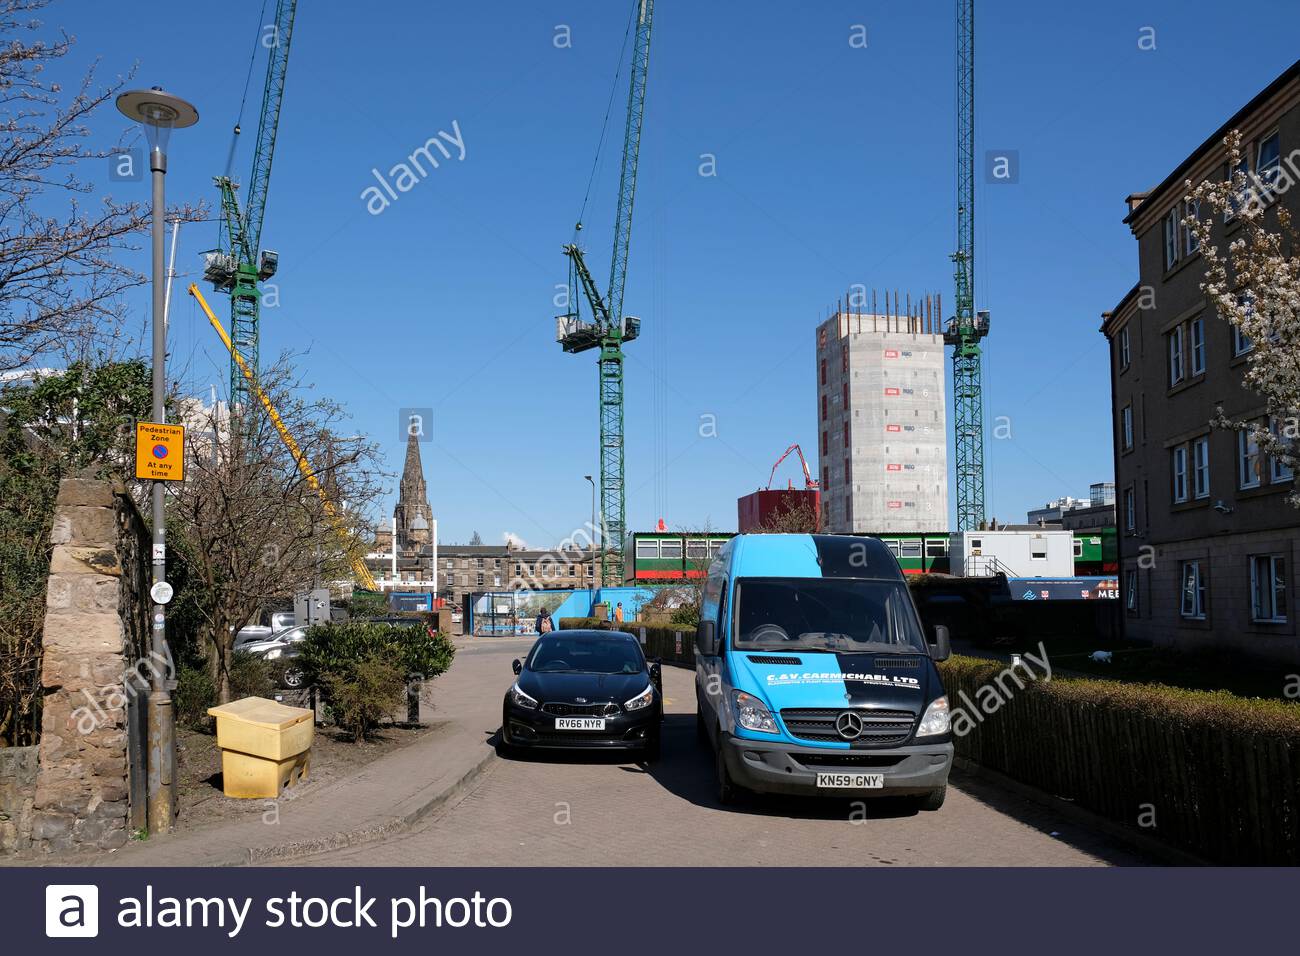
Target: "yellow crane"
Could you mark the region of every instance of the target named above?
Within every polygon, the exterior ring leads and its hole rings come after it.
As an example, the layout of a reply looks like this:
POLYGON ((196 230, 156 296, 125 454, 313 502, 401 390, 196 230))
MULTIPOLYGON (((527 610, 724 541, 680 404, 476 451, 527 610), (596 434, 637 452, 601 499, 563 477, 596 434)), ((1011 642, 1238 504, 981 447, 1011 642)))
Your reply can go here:
MULTIPOLYGON (((244 377, 250 390, 260 402, 307 483, 320 497, 325 513, 340 535, 346 540, 348 536, 339 513, 315 474, 309 462, 284 424, 277 410, 258 382, 255 374, 235 347, 227 332, 215 315, 202 295, 196 284, 191 283, 187 290, 197 301, 244 377)), ((362 557, 352 554, 351 559, 353 573, 359 586, 369 591, 379 591, 378 586, 362 557)))

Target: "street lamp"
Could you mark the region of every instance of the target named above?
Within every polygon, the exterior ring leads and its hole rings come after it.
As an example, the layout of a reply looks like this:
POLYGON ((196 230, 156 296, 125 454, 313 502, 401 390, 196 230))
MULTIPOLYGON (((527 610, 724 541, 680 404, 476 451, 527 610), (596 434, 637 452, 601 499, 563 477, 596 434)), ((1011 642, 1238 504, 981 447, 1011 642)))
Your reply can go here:
POLYGON ((594 607, 595 597, 596 565, 596 485, 592 475, 585 475, 584 477, 592 486, 592 515, 590 527, 590 539, 591 543, 589 571, 590 577, 590 601, 594 607))
MULTIPOLYGON (((172 129, 193 126, 198 120, 197 110, 189 103, 156 87, 148 90, 133 90, 121 93, 115 102, 125 117, 142 124, 150 149, 149 163, 152 176, 152 422, 165 424, 165 362, 166 354, 164 242, 166 149, 172 129)), ((166 578, 164 484, 156 479, 152 484, 152 578, 151 691, 148 703, 148 818, 151 832, 169 833, 174 813, 174 714, 165 670, 160 664, 168 659, 165 628, 165 602, 170 599, 166 578)))

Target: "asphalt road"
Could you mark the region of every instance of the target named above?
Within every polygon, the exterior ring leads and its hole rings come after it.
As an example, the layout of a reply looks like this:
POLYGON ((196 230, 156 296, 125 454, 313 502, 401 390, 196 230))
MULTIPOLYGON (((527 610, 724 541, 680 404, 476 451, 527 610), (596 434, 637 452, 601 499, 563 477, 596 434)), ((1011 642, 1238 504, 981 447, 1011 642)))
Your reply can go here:
MULTIPOLYGON (((385 841, 351 847, 302 860, 298 865, 359 866, 798 866, 931 865, 962 866, 1041 865, 1132 865, 1152 862, 1132 850, 985 781, 953 771, 946 803, 938 812, 918 813, 890 802, 757 797, 736 808, 721 808, 714 799, 711 756, 695 739, 693 675, 682 668, 663 667, 667 705, 661 762, 646 766, 603 755, 543 755, 495 760, 466 793, 415 828, 385 841)), ((500 658, 500 680, 483 690, 498 701, 513 679, 509 660, 524 653, 529 642, 512 640, 472 645, 461 652, 500 658)), ((479 729, 484 747, 492 746, 498 727, 495 722, 479 729)))

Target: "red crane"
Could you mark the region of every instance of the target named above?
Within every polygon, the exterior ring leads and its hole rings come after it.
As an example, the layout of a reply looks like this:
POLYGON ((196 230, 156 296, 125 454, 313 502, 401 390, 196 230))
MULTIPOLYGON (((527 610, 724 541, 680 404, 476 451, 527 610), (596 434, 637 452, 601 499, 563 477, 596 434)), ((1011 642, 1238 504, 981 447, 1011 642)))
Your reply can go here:
MULTIPOLYGON (((819 486, 818 482, 812 478, 809 468, 799 445, 796 443, 789 446, 776 462, 773 467, 770 475, 767 490, 771 490, 772 485, 777 469, 792 452, 798 455, 805 479, 805 490, 818 490, 819 486)), ((790 488, 794 486, 791 481, 790 488)))

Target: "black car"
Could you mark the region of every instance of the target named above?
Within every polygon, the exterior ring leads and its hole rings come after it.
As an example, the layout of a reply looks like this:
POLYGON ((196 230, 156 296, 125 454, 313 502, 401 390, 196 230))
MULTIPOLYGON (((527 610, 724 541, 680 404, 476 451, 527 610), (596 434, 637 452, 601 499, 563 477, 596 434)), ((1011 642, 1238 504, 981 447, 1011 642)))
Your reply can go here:
POLYGON ((645 760, 658 759, 663 706, 660 664, 647 662, 635 636, 618 631, 568 630, 545 634, 536 641, 526 659, 512 662, 518 679, 505 695, 500 743, 503 752, 515 748, 585 748, 639 751, 645 760))
POLYGON ((272 638, 260 641, 246 643, 236 648, 237 652, 259 657, 271 664, 274 676, 283 688, 298 689, 304 686, 306 678, 304 672, 296 661, 301 652, 301 644, 306 639, 307 624, 281 630, 272 638))

